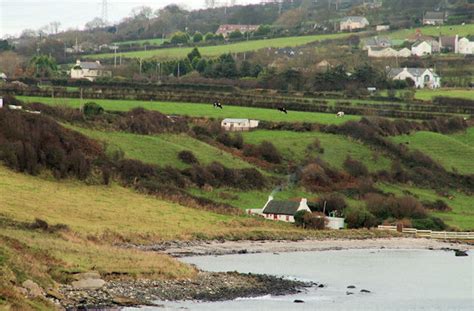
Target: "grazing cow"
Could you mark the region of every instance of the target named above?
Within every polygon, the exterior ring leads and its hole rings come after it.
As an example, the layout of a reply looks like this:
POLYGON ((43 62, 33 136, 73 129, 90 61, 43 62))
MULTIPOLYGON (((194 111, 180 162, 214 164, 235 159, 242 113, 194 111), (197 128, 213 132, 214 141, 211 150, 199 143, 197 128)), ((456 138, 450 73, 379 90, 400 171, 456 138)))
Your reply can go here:
POLYGON ((218 108, 223 109, 223 107, 221 103, 219 102, 214 102, 213 106, 214 108, 218 108))
POLYGON ((341 118, 339 117, 344 117, 345 115, 346 114, 342 111, 339 111, 336 115, 336 117, 341 118))
POLYGON ((282 107, 278 108, 278 110, 279 111, 286 114, 288 113, 286 108, 285 107, 282 107))

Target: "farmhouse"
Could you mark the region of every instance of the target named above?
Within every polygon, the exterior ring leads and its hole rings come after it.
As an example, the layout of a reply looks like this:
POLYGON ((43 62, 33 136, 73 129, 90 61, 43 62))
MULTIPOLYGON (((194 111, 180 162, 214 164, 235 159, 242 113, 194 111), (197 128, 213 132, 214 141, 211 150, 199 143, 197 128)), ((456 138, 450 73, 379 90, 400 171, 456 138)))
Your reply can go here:
POLYGON ((224 37, 228 37, 229 34, 233 32, 238 31, 242 33, 250 32, 254 32, 258 29, 259 25, 250 25, 230 24, 223 24, 225 25, 220 25, 218 29, 215 34, 220 35, 221 33, 224 37))
POLYGON ((470 55, 474 54, 474 41, 469 41, 469 39, 468 39, 464 37, 464 38, 459 39, 457 43, 457 52, 460 54, 470 55))
POLYGON ((439 42, 440 50, 443 52, 450 52, 457 53, 458 49, 458 37, 457 35, 455 36, 443 36, 439 37, 439 42))
POLYGON ((376 36, 366 40, 364 44, 364 49, 375 48, 383 48, 390 47, 392 46, 392 42, 389 38, 385 37, 380 37, 376 36))
POLYGON ((251 129, 258 127, 259 122, 258 120, 242 119, 235 119, 227 118, 223 120, 222 119, 221 126, 222 128, 227 131, 248 131, 251 129))
POLYGON ((72 69, 70 74, 72 79, 85 79, 93 81, 97 78, 102 77, 110 77, 112 72, 108 70, 104 70, 104 68, 99 61, 93 62, 82 62, 79 60, 77 60, 76 63, 72 69))
POLYGON ((404 67, 406 68, 392 68, 388 73, 388 77, 394 80, 401 80, 405 81, 406 79, 410 79, 413 81, 416 88, 430 88, 432 89, 440 87, 440 78, 432 69, 422 68, 410 68, 404 67))
POLYGON ((431 44, 426 41, 419 41, 414 44, 413 44, 411 49, 412 55, 419 56, 419 57, 427 55, 431 55, 433 53, 432 46, 431 44))
MULTIPOLYGON (((262 209, 253 209, 247 210, 248 214, 260 215, 267 219, 272 220, 290 222, 292 223, 295 222, 294 215, 299 211, 303 211, 312 212, 307 203, 307 199, 303 198, 299 201, 280 201, 274 200, 274 196, 269 196, 268 200, 262 209)), ((334 229, 340 229, 344 228, 344 218, 329 216, 331 217, 326 217, 328 221, 327 228, 334 229)))
POLYGON ((424 14, 423 19, 423 25, 443 25, 447 18, 447 14, 446 12, 434 11, 428 11, 424 14))
POLYGON ((344 30, 350 31, 360 29, 362 29, 370 25, 368 21, 365 17, 361 16, 349 16, 344 18, 340 21, 340 30, 342 31, 346 31, 344 30))

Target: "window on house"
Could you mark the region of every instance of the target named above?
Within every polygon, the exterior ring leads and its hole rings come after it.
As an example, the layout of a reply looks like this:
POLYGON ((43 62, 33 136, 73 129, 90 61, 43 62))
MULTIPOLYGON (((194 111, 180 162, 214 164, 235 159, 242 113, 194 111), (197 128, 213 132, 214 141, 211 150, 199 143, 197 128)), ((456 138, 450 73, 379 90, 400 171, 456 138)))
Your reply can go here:
POLYGON ((429 75, 425 75, 424 78, 424 82, 429 82, 430 80, 430 76, 429 75))

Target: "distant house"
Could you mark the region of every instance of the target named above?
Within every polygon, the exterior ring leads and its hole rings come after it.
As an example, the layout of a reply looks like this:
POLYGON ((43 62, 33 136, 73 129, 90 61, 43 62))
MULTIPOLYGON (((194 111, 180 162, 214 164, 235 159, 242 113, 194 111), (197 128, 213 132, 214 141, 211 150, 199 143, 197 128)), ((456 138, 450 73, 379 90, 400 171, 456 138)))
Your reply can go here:
POLYGON ((316 64, 316 70, 319 72, 327 72, 332 66, 328 61, 324 59, 325 60, 323 60, 316 64))
POLYGON ((382 31, 386 31, 390 30, 390 25, 377 25, 376 27, 376 31, 380 32, 382 31))
POLYGON ((382 48, 391 47, 392 45, 392 40, 387 37, 380 37, 376 36, 374 37, 368 38, 364 43, 364 49, 373 48, 382 48))
POLYGON ((227 131, 248 131, 254 128, 258 128, 259 121, 257 120, 243 119, 235 119, 227 118, 223 120, 222 119, 221 126, 222 128, 227 131))
POLYGON ((439 42, 440 50, 443 52, 448 52, 457 53, 458 51, 458 37, 457 35, 455 36, 443 36, 439 37, 439 42))
POLYGON ((404 81, 407 79, 412 79, 416 88, 430 88, 432 89, 441 87, 440 81, 440 77, 431 69, 423 68, 408 68, 394 68, 390 69, 387 76, 393 80, 400 80, 404 81))
POLYGON ((432 46, 431 44, 426 41, 418 41, 413 44, 411 48, 412 55, 419 56, 419 57, 427 55, 431 55, 433 53, 432 46))
POLYGON ((0 81, 6 81, 7 79, 7 75, 5 73, 1 72, 0 73, 0 81))
POLYGON ((369 47, 368 52, 368 56, 372 58, 388 58, 393 57, 406 58, 411 56, 411 52, 409 49, 405 48, 398 50, 395 49, 390 47, 383 48, 379 48, 375 47, 373 48, 369 47))
POLYGON ((426 11, 423 17, 423 25, 443 25, 444 23, 447 19, 447 13, 443 11, 426 11))
POLYGON ((251 32, 252 32, 256 31, 259 27, 259 25, 250 25, 230 24, 223 24, 225 25, 220 25, 218 29, 215 34, 219 35, 223 35, 224 37, 228 37, 229 34, 233 32, 238 31, 242 33, 251 32))
POLYGON ((368 21, 365 17, 361 16, 350 16, 343 18, 340 22, 340 30, 343 31, 349 31, 361 29, 365 28, 370 25, 368 21))
POLYGON ((464 37, 464 38, 459 39, 457 43, 457 52, 460 54, 470 55, 474 54, 474 41, 469 41, 469 39, 468 39, 464 37))
MULTIPOLYGON (((279 221, 290 222, 292 223, 295 222, 294 215, 299 211, 303 211, 312 212, 307 203, 307 199, 303 198, 299 201, 280 201, 274 200, 273 196, 269 196, 268 200, 262 209, 253 209, 247 210, 247 213, 251 215, 258 215, 262 216, 266 219, 279 221)), ((334 229, 340 229, 344 228, 344 218, 334 217, 327 217, 328 221, 327 228, 334 229)))
POLYGON ((79 60, 77 60, 76 63, 72 69, 70 75, 72 79, 86 79, 92 81, 100 77, 111 77, 111 71, 107 70, 106 71, 99 61, 93 62, 82 62, 79 60))

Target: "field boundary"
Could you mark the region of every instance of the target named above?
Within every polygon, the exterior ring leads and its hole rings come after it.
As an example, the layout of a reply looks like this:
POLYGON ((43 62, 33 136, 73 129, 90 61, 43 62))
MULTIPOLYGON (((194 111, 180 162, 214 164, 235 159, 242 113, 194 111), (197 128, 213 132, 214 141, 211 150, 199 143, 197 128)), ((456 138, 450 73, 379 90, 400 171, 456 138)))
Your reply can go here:
MULTIPOLYGON (((474 232, 453 232, 443 231, 421 230, 413 228, 403 228, 401 232, 406 234, 410 234, 417 237, 437 239, 447 239, 468 240, 474 240, 474 232)), ((379 225, 376 229, 381 230, 397 232, 397 226, 389 226, 379 225)))

